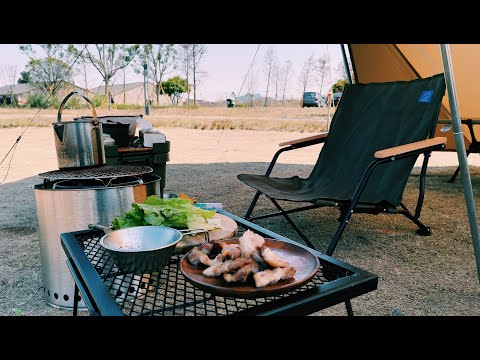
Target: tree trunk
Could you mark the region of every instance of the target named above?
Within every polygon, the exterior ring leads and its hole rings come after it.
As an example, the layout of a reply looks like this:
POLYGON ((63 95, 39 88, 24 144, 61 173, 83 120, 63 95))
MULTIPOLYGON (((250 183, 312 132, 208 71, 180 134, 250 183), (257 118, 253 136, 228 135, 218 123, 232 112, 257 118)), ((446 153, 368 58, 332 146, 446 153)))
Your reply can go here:
POLYGON ((324 75, 324 73, 322 73, 321 81, 320 92, 321 93, 323 89, 324 75))
POLYGON ((196 90, 196 82, 195 65, 193 68, 193 88, 194 92, 193 94, 194 98, 193 99, 193 105, 195 106, 197 105, 196 90))
POLYGON ((192 45, 192 63, 193 81, 193 96, 194 96, 193 100, 193 104, 195 107, 197 103, 196 96, 196 60, 195 49, 195 45, 192 45))
POLYGON ((89 91, 88 90, 87 75, 86 66, 85 62, 83 62, 84 75, 85 81, 85 90, 89 91))
POLYGON ((305 93, 306 87, 307 84, 305 82, 303 89, 303 91, 301 97, 301 105, 303 108, 303 98, 305 93))
POLYGON ((270 76, 271 72, 268 73, 267 82, 266 93, 264 107, 267 107, 268 92, 270 79, 271 75, 270 76))
POLYGON ((282 99, 284 105, 285 103, 285 95, 287 83, 288 75, 288 71, 285 76, 285 80, 283 90, 282 99))
POLYGON ((108 80, 105 80, 105 93, 106 99, 108 103, 108 108, 110 111, 111 107, 110 100, 109 87, 108 80))
POLYGON ((275 102, 277 101, 278 95, 278 80, 276 80, 275 83, 275 102))
POLYGON ((160 83, 157 83, 156 86, 156 93, 157 107, 159 104, 160 88, 160 83))
POLYGON ((123 69, 123 96, 124 104, 126 104, 126 89, 125 84, 126 86, 125 81, 125 69, 123 69))

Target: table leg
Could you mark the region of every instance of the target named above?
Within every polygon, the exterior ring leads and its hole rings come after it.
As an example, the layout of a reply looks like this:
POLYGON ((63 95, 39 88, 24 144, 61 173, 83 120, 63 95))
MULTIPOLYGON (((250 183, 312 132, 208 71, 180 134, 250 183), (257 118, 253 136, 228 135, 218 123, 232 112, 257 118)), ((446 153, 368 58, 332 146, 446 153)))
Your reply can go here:
POLYGON ((79 289, 76 283, 75 282, 74 293, 74 297, 73 312, 73 316, 77 316, 78 312, 78 307, 79 289))
POLYGON ((351 299, 347 300, 346 299, 345 303, 348 316, 352 316, 354 315, 353 313, 352 306, 350 300, 351 299))

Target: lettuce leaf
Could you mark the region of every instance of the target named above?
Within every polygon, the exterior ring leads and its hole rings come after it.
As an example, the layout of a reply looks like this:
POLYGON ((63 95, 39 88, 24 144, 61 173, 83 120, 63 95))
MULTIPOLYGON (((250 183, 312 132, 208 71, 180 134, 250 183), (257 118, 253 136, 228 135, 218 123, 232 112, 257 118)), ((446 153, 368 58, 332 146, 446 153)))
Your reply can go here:
POLYGON ((212 225, 207 221, 215 215, 216 211, 202 209, 191 204, 189 200, 176 198, 164 199, 159 199, 154 195, 150 195, 142 204, 138 203, 133 203, 131 209, 125 213, 123 217, 117 216, 112 222, 112 228, 115 230, 128 227, 147 225, 156 225, 179 228, 196 228, 211 229, 212 225))

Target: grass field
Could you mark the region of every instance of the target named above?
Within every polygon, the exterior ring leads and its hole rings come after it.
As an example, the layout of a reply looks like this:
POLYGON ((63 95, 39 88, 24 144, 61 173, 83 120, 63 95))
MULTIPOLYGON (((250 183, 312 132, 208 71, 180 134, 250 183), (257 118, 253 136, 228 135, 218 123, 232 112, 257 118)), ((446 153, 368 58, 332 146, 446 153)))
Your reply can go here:
MULTIPOLYGON (((144 117, 156 128, 167 128, 176 127, 205 130, 225 129, 234 130, 261 130, 284 131, 317 132, 327 130, 329 110, 325 108, 277 107, 246 107, 242 108, 212 107, 184 108, 180 107, 151 108, 150 115, 144 117)), ((40 127, 50 127, 57 119, 57 111, 53 109, 44 109, 0 108, 0 128, 17 127, 24 127, 31 123, 31 126, 40 127)), ((123 110, 98 108, 96 111, 98 116, 121 115, 133 115, 144 114, 144 111, 130 110, 123 110)), ((70 121, 76 117, 92 115, 90 109, 65 110, 62 113, 62 121, 70 121)), ((334 109, 329 111, 333 115, 334 109)))

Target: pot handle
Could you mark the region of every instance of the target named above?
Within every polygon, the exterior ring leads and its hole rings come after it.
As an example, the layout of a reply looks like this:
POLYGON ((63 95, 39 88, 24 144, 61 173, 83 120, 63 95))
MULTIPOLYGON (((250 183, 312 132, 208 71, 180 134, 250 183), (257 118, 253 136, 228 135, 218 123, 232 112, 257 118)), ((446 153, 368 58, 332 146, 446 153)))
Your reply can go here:
POLYGON ((63 110, 64 107, 69 98, 75 94, 79 95, 80 96, 85 99, 91 110, 93 115, 93 123, 92 121, 93 126, 97 126, 98 125, 98 121, 96 111, 92 103, 88 98, 76 91, 73 91, 67 95, 62 102, 59 108, 57 116, 57 122, 61 122, 61 117, 63 110))
POLYGON ((89 224, 88 227, 89 229, 94 230, 103 230, 105 234, 111 233, 113 230, 111 228, 98 224, 89 224))

